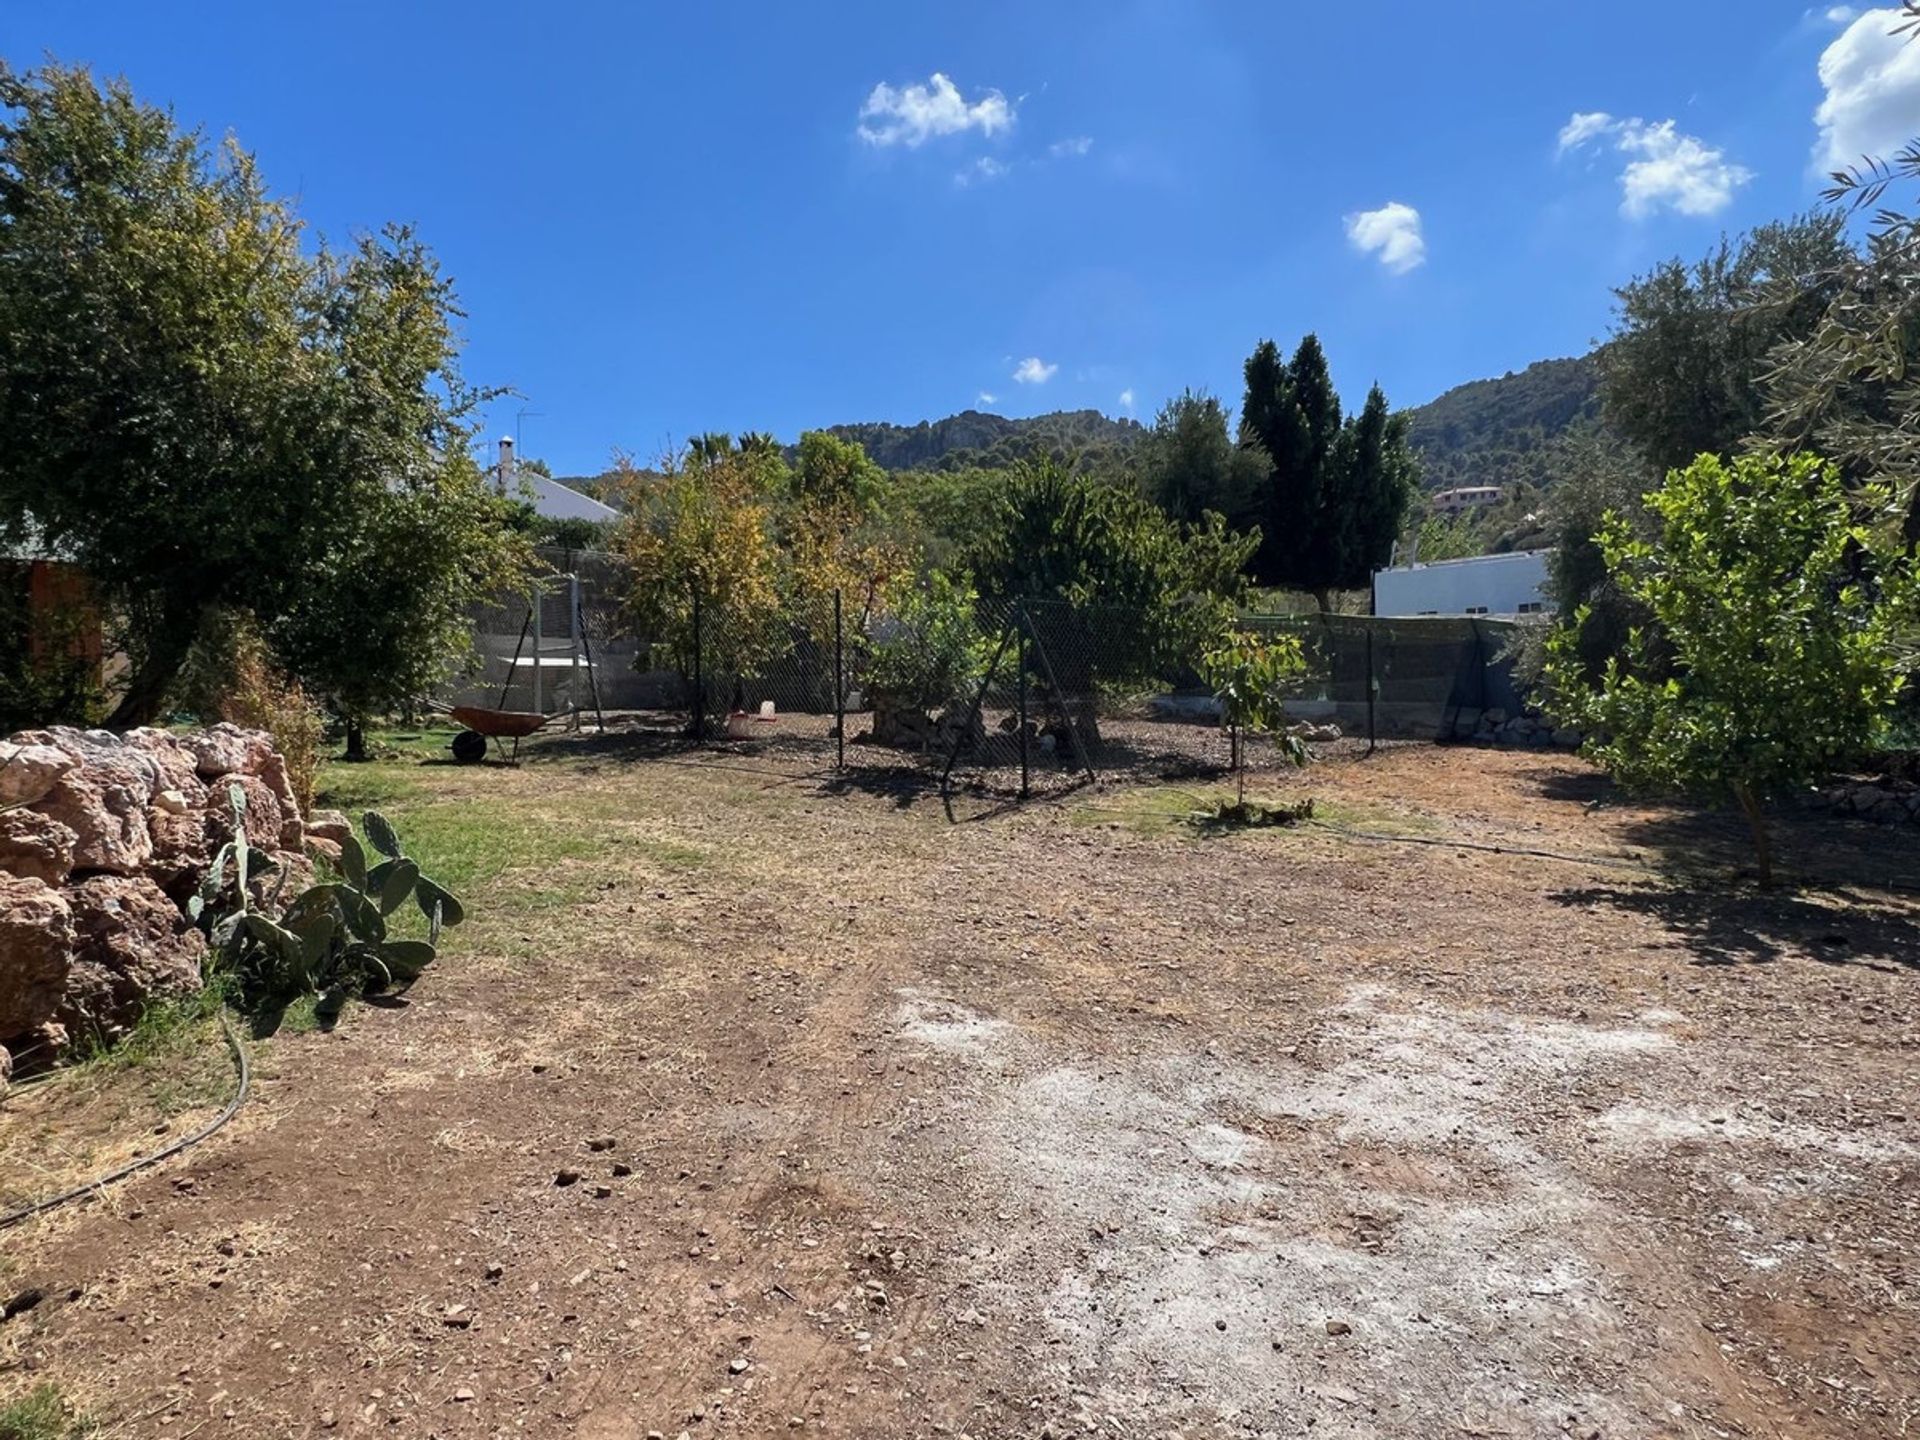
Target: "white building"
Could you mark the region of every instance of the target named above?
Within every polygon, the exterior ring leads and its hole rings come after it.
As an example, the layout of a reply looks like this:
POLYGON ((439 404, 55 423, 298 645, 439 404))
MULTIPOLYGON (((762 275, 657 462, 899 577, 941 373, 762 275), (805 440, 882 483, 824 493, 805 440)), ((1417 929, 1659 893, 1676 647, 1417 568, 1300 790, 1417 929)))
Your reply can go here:
POLYGON ((532 470, 521 471, 516 464, 513 439, 504 437, 499 440, 499 459, 496 471, 496 485, 500 494, 526 500, 541 517, 549 519, 577 519, 599 522, 619 519, 619 512, 597 500, 532 470))
POLYGON ((1377 571, 1373 576, 1374 613, 1383 616, 1457 615, 1515 616, 1545 613, 1550 607, 1546 594, 1548 552, 1541 550, 1489 555, 1393 567, 1377 571))

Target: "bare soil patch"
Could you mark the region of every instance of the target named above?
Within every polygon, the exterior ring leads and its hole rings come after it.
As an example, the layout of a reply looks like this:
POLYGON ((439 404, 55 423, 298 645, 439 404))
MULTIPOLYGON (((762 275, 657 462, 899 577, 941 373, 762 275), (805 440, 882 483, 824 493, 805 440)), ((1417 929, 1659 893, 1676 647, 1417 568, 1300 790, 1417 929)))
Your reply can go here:
MULTIPOLYGON (((0 1285, 40 1286, 50 1298, 0 1326, 0 1398, 48 1380, 127 1436, 946 1436, 1904 1436, 1920 1413, 1920 1106, 1913 1080, 1920 1041, 1920 905, 1862 879, 1920 881, 1912 839, 1839 819, 1790 821, 1782 861, 1822 884, 1767 898, 1727 881, 1740 829, 1684 809, 1621 804, 1579 761, 1536 754, 1410 747, 1264 781, 1264 798, 1311 796, 1337 825, 1204 836, 1180 818, 1192 797, 1162 788, 1079 790, 1051 804, 947 810, 924 792, 868 793, 723 754, 689 765, 555 736, 517 770, 389 762, 329 778, 380 802, 471 901, 474 920, 401 1010, 353 1009, 338 1033, 282 1034, 258 1047, 257 1099, 215 1140, 115 1192, 0 1236, 0 1285)), ((0 1127, 0 1166, 14 1191, 29 1147, 54 1145, 42 1118, 0 1127)), ((69 1117, 91 1151, 118 1153, 93 1099, 69 1117)))

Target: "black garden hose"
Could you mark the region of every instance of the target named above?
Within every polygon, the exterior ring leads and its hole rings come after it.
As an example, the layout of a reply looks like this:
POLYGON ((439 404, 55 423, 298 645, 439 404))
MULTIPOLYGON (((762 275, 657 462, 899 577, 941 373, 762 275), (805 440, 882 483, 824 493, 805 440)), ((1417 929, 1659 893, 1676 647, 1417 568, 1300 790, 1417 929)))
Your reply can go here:
POLYGON ((174 1142, 154 1153, 131 1161, 108 1174, 51 1197, 0 1215, 0 1231, 34 1216, 45 1213, 78 1198, 94 1193, 183 1152, 210 1137, 230 1121, 247 1099, 250 1088, 250 1065, 245 1048, 226 1016, 221 1014, 222 1029, 235 1063, 238 1082, 233 1098, 221 1114, 201 1129, 174 1142))

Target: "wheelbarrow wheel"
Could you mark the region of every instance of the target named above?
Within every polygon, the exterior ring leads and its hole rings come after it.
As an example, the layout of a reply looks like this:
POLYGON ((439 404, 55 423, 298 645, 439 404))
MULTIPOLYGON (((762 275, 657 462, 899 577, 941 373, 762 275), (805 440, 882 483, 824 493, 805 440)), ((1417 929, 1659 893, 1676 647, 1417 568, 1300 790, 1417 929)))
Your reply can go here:
POLYGON ((451 743, 451 751, 456 762, 464 764, 477 763, 485 759, 488 747, 486 737, 477 731, 468 729, 457 732, 451 743))

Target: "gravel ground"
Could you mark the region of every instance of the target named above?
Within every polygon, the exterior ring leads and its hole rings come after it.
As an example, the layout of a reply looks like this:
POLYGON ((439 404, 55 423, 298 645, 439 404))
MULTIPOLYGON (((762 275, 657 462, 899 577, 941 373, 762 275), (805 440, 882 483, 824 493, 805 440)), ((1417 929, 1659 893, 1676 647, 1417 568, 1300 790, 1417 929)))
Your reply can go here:
POLYGON ((1799 816, 1782 829, 1782 860, 1811 886, 1762 896, 1732 877, 1741 837, 1722 817, 1620 803, 1580 761, 1538 754, 1410 747, 1261 779, 1266 798, 1313 797, 1325 825, 1208 835, 1183 822, 1193 798, 1168 787, 1090 787, 1025 807, 946 807, 927 793, 794 776, 741 753, 675 763, 612 739, 553 736, 519 770, 390 764, 415 790, 393 813, 500 814, 573 840, 564 858, 507 869, 472 896, 474 920, 401 1010, 356 1009, 334 1034, 281 1035, 258 1047, 259 1095, 232 1127, 179 1162, 0 1239, 0 1288, 37 1286, 49 1299, 0 1327, 0 1394, 47 1380, 127 1436, 753 1436, 1905 1436, 1920 1410, 1920 1128, 1914 1095, 1920 905, 1875 883, 1920 881, 1915 840, 1877 827, 1799 816))

